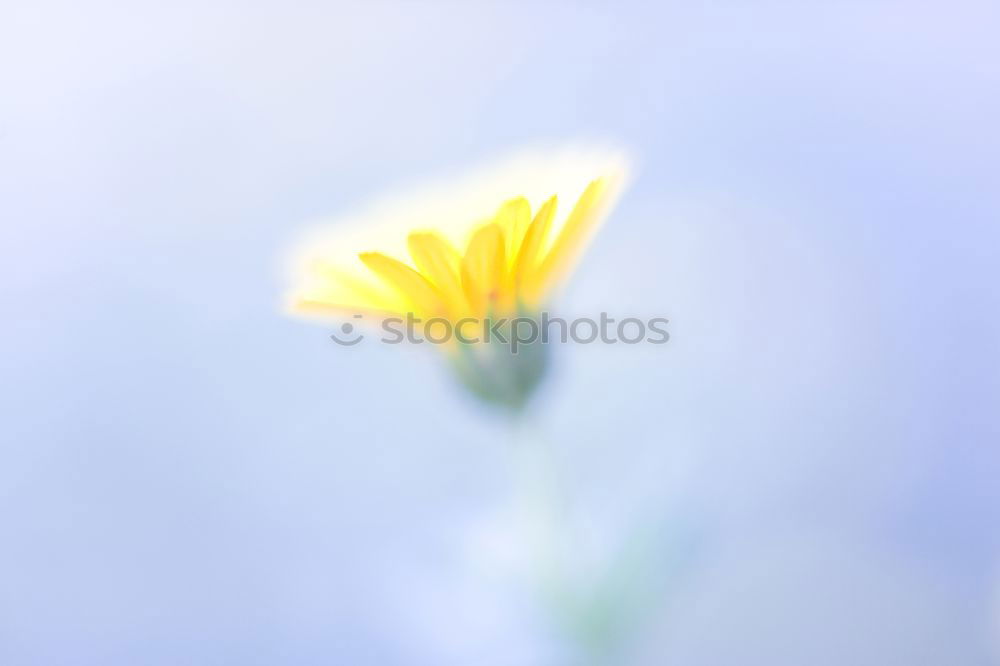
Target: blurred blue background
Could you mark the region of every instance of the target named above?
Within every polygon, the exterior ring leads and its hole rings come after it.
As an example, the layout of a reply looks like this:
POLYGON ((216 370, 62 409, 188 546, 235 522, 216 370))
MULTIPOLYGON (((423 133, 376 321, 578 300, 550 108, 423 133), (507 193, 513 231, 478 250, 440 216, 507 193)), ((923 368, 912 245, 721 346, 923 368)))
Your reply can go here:
POLYGON ((655 598, 614 660, 623 664, 990 664, 1000 659, 1000 270, 1000 46, 995 2, 377 3, 264 2, 247 3, 6 2, 0 9, 0 283, 3 313, 0 398, 0 663, 8 666, 142 664, 571 664, 520 577, 502 514, 511 492, 510 442, 502 424, 463 400, 430 350, 373 345, 345 349, 329 343, 326 329, 280 316, 281 256, 309 219, 342 211, 402 185, 492 159, 525 144, 593 137, 626 145, 639 158, 638 174, 559 305, 567 315, 669 316, 672 341, 663 347, 565 346, 536 416, 538 430, 552 442, 586 546, 579 551, 583 584, 637 525, 654 525, 655 598))

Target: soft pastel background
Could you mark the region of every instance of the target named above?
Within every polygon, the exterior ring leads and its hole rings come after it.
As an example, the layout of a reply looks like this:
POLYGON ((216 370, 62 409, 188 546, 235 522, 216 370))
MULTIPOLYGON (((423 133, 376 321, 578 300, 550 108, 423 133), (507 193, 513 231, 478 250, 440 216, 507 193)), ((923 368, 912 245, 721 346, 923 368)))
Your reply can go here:
POLYGON ((536 417, 537 435, 553 442, 580 538, 573 569, 582 589, 599 584, 617 547, 644 532, 640 585, 651 599, 624 632, 614 664, 980 665, 1000 660, 1000 129, 1000 7, 994 2, 381 3, 287 2, 6 2, 0 5, 0 344, 0 663, 6 666, 352 664, 550 665, 576 662, 524 583, 522 544, 505 517, 514 477, 506 429, 460 396, 428 350, 370 345, 347 350, 329 342, 326 329, 279 316, 281 253, 310 219, 356 206, 386 191, 491 159, 519 146, 590 137, 626 145, 640 160, 638 176, 559 305, 566 314, 668 315, 673 338, 666 347, 565 347, 536 417))

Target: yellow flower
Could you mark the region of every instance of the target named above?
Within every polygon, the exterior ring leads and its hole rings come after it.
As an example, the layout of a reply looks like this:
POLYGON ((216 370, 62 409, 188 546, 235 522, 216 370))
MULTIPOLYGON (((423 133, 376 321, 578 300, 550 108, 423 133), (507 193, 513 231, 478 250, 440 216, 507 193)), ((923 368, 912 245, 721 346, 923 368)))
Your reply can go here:
MULTIPOLYGON (((296 275, 288 300, 292 313, 340 318, 361 314, 370 321, 410 315, 424 321, 438 319, 470 331, 497 318, 538 314, 568 275, 622 189, 626 175, 626 161, 620 152, 577 148, 522 153, 491 167, 378 204, 333 225, 330 231, 306 240, 295 261, 296 275)), ((470 376, 503 373, 513 363, 527 363, 497 357, 478 344, 472 349, 453 340, 444 346, 468 386, 470 376), (477 368, 488 357, 489 369, 477 368)), ((531 386, 518 388, 499 399, 481 396, 495 402, 521 405, 538 381, 531 386)))

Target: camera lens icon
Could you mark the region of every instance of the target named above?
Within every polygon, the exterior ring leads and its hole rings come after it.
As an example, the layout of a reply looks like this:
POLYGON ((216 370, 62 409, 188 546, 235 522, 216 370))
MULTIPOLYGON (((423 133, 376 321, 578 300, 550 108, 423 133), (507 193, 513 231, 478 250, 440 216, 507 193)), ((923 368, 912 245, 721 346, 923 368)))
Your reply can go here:
MULTIPOLYGON (((355 333, 355 326, 350 322, 345 322, 340 326, 341 336, 334 332, 329 337, 336 343, 343 346, 353 346, 363 341, 364 335, 360 333, 355 333)), ((352 316, 356 319, 362 319, 362 314, 356 314, 352 316)))

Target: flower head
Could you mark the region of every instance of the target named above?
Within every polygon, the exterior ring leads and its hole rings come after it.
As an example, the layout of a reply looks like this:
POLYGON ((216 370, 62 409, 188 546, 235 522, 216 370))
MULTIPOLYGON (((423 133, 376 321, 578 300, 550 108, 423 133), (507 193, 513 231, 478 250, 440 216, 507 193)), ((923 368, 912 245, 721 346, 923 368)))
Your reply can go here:
MULTIPOLYGON (((296 260, 297 276, 288 298, 290 309, 297 314, 342 317, 362 313, 373 319, 412 316, 423 322, 441 320, 473 329, 496 319, 537 314, 572 269, 624 185, 627 162, 618 152, 577 149, 523 153, 496 166, 441 186, 425 187, 414 195, 380 203, 364 213, 334 225, 331 231, 305 242, 296 260)), ((496 352, 483 344, 469 345, 456 342, 445 346, 460 376, 481 398, 519 407, 539 382, 544 356, 538 349, 532 361, 496 357, 496 352), (524 381, 505 377, 506 388, 496 389, 497 377, 522 373, 528 363, 532 371, 524 381)))

